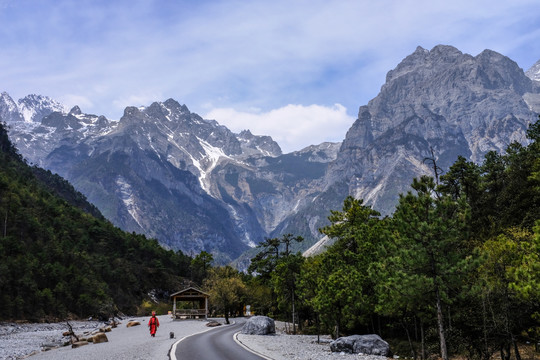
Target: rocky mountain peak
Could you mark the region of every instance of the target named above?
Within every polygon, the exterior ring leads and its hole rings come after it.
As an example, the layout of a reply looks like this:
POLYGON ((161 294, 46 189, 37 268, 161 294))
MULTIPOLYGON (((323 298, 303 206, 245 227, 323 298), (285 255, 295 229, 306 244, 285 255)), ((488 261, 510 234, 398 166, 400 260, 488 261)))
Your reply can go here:
POLYGON ((400 62, 396 68, 388 72, 386 78, 386 82, 387 84, 400 77, 411 72, 426 71, 431 71, 447 64, 451 63, 455 63, 456 59, 463 57, 463 53, 454 47, 446 45, 437 45, 430 51, 418 46, 415 51, 400 62))
POLYGON ((23 98, 18 100, 18 107, 21 114, 26 122, 31 122, 39 123, 41 119, 50 114, 54 112, 64 112, 65 110, 64 106, 57 101, 47 96, 31 94, 23 98))
POLYGON ((512 89, 520 94, 531 91, 531 84, 515 62, 499 53, 488 49, 483 51, 475 57, 463 53, 454 47, 446 45, 438 45, 429 51, 419 46, 412 54, 408 56, 394 69, 388 72, 385 86, 390 86, 394 81, 408 82, 413 86, 426 79, 431 80, 437 77, 443 87, 454 81, 456 77, 460 77, 462 81, 467 80, 470 86, 476 84, 488 89, 512 89), (400 79, 405 76, 405 79, 400 79))
POLYGON ((175 100, 171 98, 170 98, 163 102, 163 105, 167 108, 177 112, 181 114, 190 114, 190 111, 186 105, 182 105, 178 102, 175 100))
POLYGON ((243 155, 258 155, 275 157, 281 155, 282 151, 279 145, 269 136, 263 136, 253 135, 250 130, 244 130, 236 135, 241 144, 243 151, 243 155))
POLYGON ((77 106, 77 105, 73 107, 69 112, 70 115, 81 115, 82 113, 82 112, 79 106, 77 106))
POLYGON ((525 74, 532 80, 540 82, 540 60, 539 60, 529 69, 527 70, 525 74))
POLYGON ((252 139, 254 136, 249 129, 245 130, 242 130, 239 134, 239 136, 247 140, 252 139))
POLYGON ((301 150, 294 152, 296 154, 308 154, 308 161, 310 162, 329 163, 335 160, 337 157, 338 152, 341 146, 341 142, 324 142, 317 145, 311 145, 301 150))
POLYGON ((392 209, 400 192, 404 192, 413 177, 430 172, 421 161, 430 155, 430 149, 434 150, 439 166, 446 168, 460 155, 476 162, 481 162, 485 153, 491 150, 502 152, 511 141, 526 143, 525 131, 529 123, 535 120, 537 115, 532 111, 536 100, 535 88, 530 80, 514 61, 492 50, 485 50, 475 57, 461 52, 452 46, 439 45, 428 51, 419 47, 388 73, 387 80, 378 96, 359 109, 358 118, 347 133, 336 162, 330 165, 327 178, 329 183, 348 178, 348 194, 365 200, 384 214, 392 209))
POLYGON ((499 53, 489 50, 485 50, 475 57, 477 68, 477 78, 485 88, 494 90, 499 89, 510 89, 521 95, 532 90, 532 84, 518 64, 509 58, 499 53))
POLYGON ((128 118, 137 114, 141 113, 141 112, 140 108, 133 106, 129 106, 124 109, 124 111, 123 115, 120 120, 121 122, 123 118, 128 118))
POLYGON ((2 92, 0 95, 0 121, 4 121, 17 122, 24 120, 18 109, 18 107, 11 97, 7 92, 2 92))
POLYGON ((144 108, 143 112, 150 117, 161 120, 171 120, 170 116, 177 108, 175 103, 169 103, 170 107, 166 106, 165 103, 159 102, 154 102, 149 106, 144 108))

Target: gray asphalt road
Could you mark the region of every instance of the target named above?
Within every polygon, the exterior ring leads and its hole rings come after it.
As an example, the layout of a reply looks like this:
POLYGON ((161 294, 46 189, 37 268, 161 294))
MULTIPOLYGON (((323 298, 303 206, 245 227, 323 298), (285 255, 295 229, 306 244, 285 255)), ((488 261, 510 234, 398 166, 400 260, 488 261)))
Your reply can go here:
POLYGON ((245 349, 234 341, 233 337, 236 332, 240 331, 245 319, 233 319, 236 324, 227 325, 223 325, 217 329, 188 337, 177 344, 175 355, 177 360, 263 360, 265 359, 245 349))

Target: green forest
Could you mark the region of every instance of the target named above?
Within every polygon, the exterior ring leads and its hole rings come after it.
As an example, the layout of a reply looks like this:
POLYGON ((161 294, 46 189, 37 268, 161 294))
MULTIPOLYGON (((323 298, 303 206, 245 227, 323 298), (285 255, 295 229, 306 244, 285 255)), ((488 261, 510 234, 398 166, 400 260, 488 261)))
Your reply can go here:
POLYGON ((260 251, 252 260, 248 275, 226 268, 210 268, 205 281, 205 289, 211 294, 213 306, 221 313, 240 313, 242 304, 250 303, 256 312, 292 322, 292 332, 330 334, 334 337, 353 334, 377 333, 389 341, 395 354, 416 359, 443 358, 490 359, 494 356, 502 360, 539 359, 540 325, 540 120, 528 129, 529 145, 511 144, 504 154, 489 152, 480 166, 459 157, 444 175, 432 157, 424 160, 432 169, 432 174, 412 180, 411 190, 401 196, 392 216, 382 218, 378 212, 365 205, 361 199, 346 198, 340 211, 330 211, 330 224, 319 231, 335 241, 323 254, 307 258, 290 250, 303 238, 290 234, 264 241, 260 246, 260 251))
POLYGON ((92 205, 65 180, 44 170, 27 165, 9 139, 5 126, 0 124, 0 301, 0 319, 26 319, 32 321, 59 320, 71 317, 91 317, 108 318, 119 313, 136 314, 150 291, 174 291, 180 288, 182 278, 189 273, 191 259, 180 252, 167 251, 160 246, 156 240, 147 239, 142 235, 123 232, 104 219, 97 209, 92 205))
MULTIPOLYGON (((253 313, 291 322, 291 331, 297 333, 344 335, 375 333, 389 341, 394 354, 417 359, 442 358, 491 359, 494 355, 503 360, 539 357, 540 327, 540 120, 528 128, 529 145, 511 143, 504 154, 489 152, 480 165, 459 157, 444 174, 433 158, 423 159, 433 172, 412 180, 411 190, 401 196, 392 216, 383 217, 360 199, 345 198, 341 210, 330 211, 329 225, 319 230, 334 241, 322 254, 306 258, 294 250, 303 238, 288 233, 262 242, 246 273, 227 266, 212 266, 212 255, 205 252, 191 258, 181 253, 165 250, 154 240, 121 231, 110 223, 64 180, 41 169, 28 166, 10 142, 4 127, 0 125, 0 319, 24 319, 38 321, 90 316, 107 317, 120 312, 133 315, 148 306, 149 292, 157 291, 165 294, 176 291, 188 280, 210 294, 211 315, 242 315, 245 305, 250 305, 253 313)), ((162 296, 161 312, 170 307, 166 296, 162 296)))

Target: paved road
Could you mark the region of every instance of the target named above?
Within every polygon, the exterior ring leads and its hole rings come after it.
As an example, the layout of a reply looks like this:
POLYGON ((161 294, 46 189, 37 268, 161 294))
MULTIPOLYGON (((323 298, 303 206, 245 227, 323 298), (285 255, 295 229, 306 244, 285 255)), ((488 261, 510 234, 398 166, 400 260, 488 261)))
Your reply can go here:
POLYGON ((178 343, 176 348, 175 355, 177 360, 263 360, 265 359, 245 349, 234 341, 233 337, 236 332, 240 331, 245 319, 231 319, 236 323, 229 325, 223 325, 218 328, 202 333, 188 337, 178 343))

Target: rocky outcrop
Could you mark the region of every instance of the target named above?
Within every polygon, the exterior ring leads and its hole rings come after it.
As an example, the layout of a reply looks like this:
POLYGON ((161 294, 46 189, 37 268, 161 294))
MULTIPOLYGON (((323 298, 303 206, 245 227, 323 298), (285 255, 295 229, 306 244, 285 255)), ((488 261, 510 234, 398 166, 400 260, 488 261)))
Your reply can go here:
MULTIPOLYGON (((324 181, 325 190, 305 209, 287 219, 291 224, 312 223, 312 230, 326 225, 326 218, 317 213, 323 205, 327 209, 341 209, 343 200, 348 195, 359 198, 383 215, 391 215, 401 194, 408 191, 413 178, 422 175, 434 175, 425 159, 434 156, 439 167, 445 171, 460 155, 470 160, 481 163, 485 154, 489 151, 503 152, 512 141, 527 144, 526 133, 528 125, 536 120, 540 107, 540 90, 515 62, 500 54, 487 50, 476 56, 465 54, 453 47, 440 45, 428 50, 419 47, 387 74, 386 82, 378 95, 367 104, 359 108, 358 118, 348 131, 335 161, 330 163, 324 181)), ((313 232, 304 237, 317 235, 313 232)))
POLYGON ((512 60, 495 52, 487 50, 474 57, 449 46, 437 46, 430 51, 419 48, 388 73, 386 82, 378 96, 360 108, 358 119, 348 132, 336 162, 330 166, 328 176, 329 184, 344 179, 348 179, 350 195, 363 199, 384 214, 391 213, 399 194, 406 191, 413 177, 423 174, 431 174, 429 167, 422 162, 433 151, 439 166, 446 170, 461 155, 475 162, 481 162, 485 154, 491 150, 502 152, 511 141, 526 142, 525 134, 528 124, 535 120, 536 114, 531 111, 522 97, 534 90, 532 82, 512 60))
POLYGON ((375 334, 371 334, 369 335, 354 335, 346 337, 341 337, 331 342, 330 346, 331 352, 340 352, 369 355, 388 356, 390 355, 390 349, 389 344, 377 335, 375 334))
POLYGON ((268 335, 275 334, 275 324, 274 320, 268 317, 264 316, 252 316, 243 326, 241 332, 242 334, 253 335, 268 335))
POLYGON ((531 79, 540 82, 540 60, 539 60, 529 69, 528 69, 525 74, 531 79))

